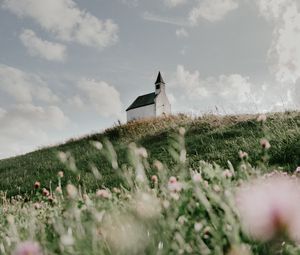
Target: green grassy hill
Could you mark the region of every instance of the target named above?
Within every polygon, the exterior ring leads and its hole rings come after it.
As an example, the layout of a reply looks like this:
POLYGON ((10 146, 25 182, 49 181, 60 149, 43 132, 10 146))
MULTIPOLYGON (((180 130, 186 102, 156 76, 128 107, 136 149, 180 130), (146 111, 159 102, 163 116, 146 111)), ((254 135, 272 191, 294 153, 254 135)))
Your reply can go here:
POLYGON ((31 193, 34 181, 40 181, 44 187, 55 186, 57 181, 54 177, 58 171, 63 170, 66 174, 65 182, 72 181, 80 181, 86 189, 91 190, 104 186, 113 187, 121 184, 121 178, 117 171, 126 171, 130 165, 128 158, 128 145, 132 142, 147 149, 149 156, 149 175, 151 171, 151 167, 155 159, 159 160, 171 169, 174 162, 170 152, 179 127, 185 127, 186 131, 185 140, 187 153, 189 157, 189 163, 192 168, 196 168, 195 162, 202 160, 214 162, 226 167, 229 160, 234 165, 239 164, 238 152, 241 150, 249 153, 249 162, 255 166, 261 156, 261 151, 259 143, 261 138, 266 137, 270 142, 272 147, 269 152, 269 164, 282 167, 287 170, 292 171, 300 164, 300 112, 289 112, 268 115, 267 121, 263 124, 257 121, 257 115, 227 116, 223 117, 210 115, 194 119, 181 115, 144 121, 139 121, 111 128, 100 134, 94 134, 80 139, 68 141, 67 143, 57 146, 43 149, 21 156, 0 161, 0 190, 6 191, 9 196, 18 194, 31 193), (68 152, 74 157, 78 172, 74 175, 58 158, 58 152, 68 152), (111 142, 116 152, 118 167, 112 168, 111 164, 114 154, 107 140, 111 142), (100 151, 91 144, 95 141, 99 141, 104 144, 104 149, 100 151), (97 181, 92 171, 93 166, 97 167, 102 177, 97 181))

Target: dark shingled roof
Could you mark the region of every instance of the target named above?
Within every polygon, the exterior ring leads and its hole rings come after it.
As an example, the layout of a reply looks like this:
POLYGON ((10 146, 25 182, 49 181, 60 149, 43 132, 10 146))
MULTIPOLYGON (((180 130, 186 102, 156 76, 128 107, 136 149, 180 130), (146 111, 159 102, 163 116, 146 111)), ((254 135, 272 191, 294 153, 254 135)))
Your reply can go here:
POLYGON ((153 93, 146 94, 138 97, 127 109, 126 111, 137 108, 144 106, 150 105, 155 103, 155 99, 156 95, 154 91, 153 93))
POLYGON ((159 73, 157 79, 155 83, 156 84, 161 83, 165 84, 165 83, 160 72, 159 73))

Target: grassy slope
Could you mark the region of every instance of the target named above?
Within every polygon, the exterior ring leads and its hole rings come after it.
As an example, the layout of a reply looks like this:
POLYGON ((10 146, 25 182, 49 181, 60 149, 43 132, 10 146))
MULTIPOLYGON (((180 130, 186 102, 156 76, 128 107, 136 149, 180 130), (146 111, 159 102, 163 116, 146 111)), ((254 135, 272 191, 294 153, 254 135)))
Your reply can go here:
POLYGON ((81 179, 88 189, 94 189, 103 185, 110 187, 120 184, 120 180, 105 156, 91 145, 91 141, 103 141, 106 137, 112 142, 117 152, 119 165, 128 164, 127 149, 129 143, 133 141, 143 146, 148 150, 151 164, 154 159, 159 159, 171 168, 172 164, 172 158, 169 153, 168 149, 176 129, 182 126, 186 128, 186 148, 192 165, 201 159, 212 162, 213 161, 224 166, 230 161, 235 165, 239 163, 238 151, 243 150, 250 153, 250 162, 254 164, 258 161, 260 154, 259 139, 265 136, 269 139, 272 146, 270 150, 270 164, 279 165, 290 171, 294 170, 300 163, 300 112, 268 115, 268 120, 264 126, 256 121, 256 116, 249 115, 220 117, 207 115, 201 118, 192 119, 182 115, 168 118, 136 122, 112 128, 101 134, 96 134, 77 140, 70 141, 59 146, 43 149, 26 155, 0 161, 0 190, 7 191, 9 195, 31 192, 33 183, 37 180, 41 181, 43 186, 49 187, 51 179, 55 188, 56 182, 53 178, 60 169, 68 173, 64 180, 76 179, 57 158, 57 152, 62 151, 70 151, 76 161, 77 167, 81 173, 81 179), (100 181, 96 181, 91 171, 91 164, 96 165, 103 177, 100 181))

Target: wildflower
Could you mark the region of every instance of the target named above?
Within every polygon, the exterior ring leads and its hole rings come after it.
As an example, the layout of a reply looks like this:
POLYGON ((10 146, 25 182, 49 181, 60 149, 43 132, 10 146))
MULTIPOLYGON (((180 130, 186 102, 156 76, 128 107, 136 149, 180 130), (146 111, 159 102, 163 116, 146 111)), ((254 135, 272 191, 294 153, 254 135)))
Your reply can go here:
POLYGON ((155 168, 159 171, 161 171, 163 169, 163 165, 160 161, 156 160, 155 160, 153 165, 154 165, 155 168))
POLYGON ((62 194, 62 190, 61 187, 58 186, 55 190, 56 193, 61 194, 62 194))
POLYGON ((92 144, 96 149, 101 150, 102 150, 103 146, 101 142, 97 141, 93 141, 92 144))
POLYGON ((35 190, 36 189, 39 189, 41 185, 40 182, 36 181, 34 185, 35 190))
POLYGON ((200 183, 202 181, 202 177, 200 173, 197 173, 193 174, 192 178, 195 183, 200 183))
POLYGON ((41 204, 39 203, 35 203, 34 206, 35 209, 37 210, 41 208, 41 204))
POLYGON ((214 184, 213 189, 216 193, 219 193, 221 190, 220 186, 216 185, 215 186, 214 184))
POLYGON ((43 188, 42 193, 45 197, 48 197, 50 194, 50 192, 45 188, 43 188))
POLYGON ((121 190, 118 188, 114 187, 113 190, 114 193, 119 194, 121 193, 121 190))
POLYGON ((158 182, 158 177, 155 175, 154 174, 151 178, 151 181, 155 184, 159 183, 158 182))
POLYGON ((59 171, 58 173, 58 177, 61 178, 65 177, 64 176, 64 172, 63 171, 59 171))
POLYGON ((211 228, 208 226, 206 226, 203 231, 205 234, 209 234, 211 232, 211 228))
POLYGON ((73 199, 75 199, 77 196, 77 190, 75 186, 71 184, 68 184, 66 188, 68 196, 73 199))
POLYGON ((82 195, 82 197, 86 205, 87 206, 91 206, 93 204, 92 201, 88 195, 88 193, 87 195, 86 193, 82 195))
POLYGON ((172 192, 180 192, 182 188, 182 184, 181 183, 177 181, 176 177, 172 176, 173 177, 170 177, 168 185, 168 189, 172 192))
POLYGON ((110 199, 112 196, 109 190, 103 189, 98 190, 96 192, 96 196, 100 198, 110 199))
POLYGON ((257 121, 260 122, 265 122, 267 120, 267 116, 264 114, 262 114, 258 116, 257 121))
POLYGON ((240 159, 243 159, 241 160, 246 159, 248 158, 248 153, 243 151, 239 151, 239 155, 240 159))
POLYGON ((170 195, 172 199, 175 199, 173 200, 178 201, 180 197, 178 193, 176 193, 172 192, 170 195))
POLYGON ((15 220, 13 215, 8 215, 7 218, 8 223, 10 224, 14 224, 15 220))
POLYGON ((168 200, 164 200, 162 203, 163 207, 166 209, 168 209, 170 206, 170 202, 168 200))
POLYGON ((54 197, 52 196, 48 196, 48 200, 50 203, 54 203, 55 201, 54 197))
POLYGON ((143 147, 139 148, 136 149, 136 153, 139 157, 140 156, 144 158, 147 158, 148 156, 147 150, 143 147))
POLYGON ((209 184, 207 180, 205 180, 204 183, 204 187, 207 188, 209 187, 209 184))
POLYGON ((173 176, 172 175, 169 179, 169 183, 176 183, 177 182, 177 178, 173 176))
POLYGON ((124 198, 127 200, 131 200, 132 198, 132 196, 128 193, 127 193, 124 198))
POLYGON ((73 236, 71 228, 69 228, 66 234, 62 235, 60 238, 61 243, 65 246, 72 246, 74 243, 75 242, 73 236))
POLYGON ((233 174, 229 169, 225 169, 227 170, 224 170, 222 174, 224 176, 222 177, 228 178, 232 178, 233 174))
POLYGON ((271 146, 268 140, 264 138, 260 140, 261 147, 266 150, 268 150, 271 146))
POLYGON ((200 222, 196 222, 194 225, 194 228, 195 232, 200 232, 203 227, 203 226, 200 222))
POLYGON ((179 217, 178 220, 177 220, 180 225, 185 225, 183 224, 187 222, 187 221, 186 217, 182 215, 182 216, 179 217))
POLYGON ((29 241, 28 241, 21 243, 18 245, 13 253, 13 255, 42 255, 42 252, 40 247, 38 243, 29 241))
POLYGON ((256 239, 264 241, 272 240, 277 236, 286 236, 295 241, 300 241, 300 220, 298 214, 300 206, 299 184, 291 177, 278 174, 270 177, 259 179, 249 184, 242 186, 237 193, 237 205, 240 212, 240 216, 245 230, 256 239))

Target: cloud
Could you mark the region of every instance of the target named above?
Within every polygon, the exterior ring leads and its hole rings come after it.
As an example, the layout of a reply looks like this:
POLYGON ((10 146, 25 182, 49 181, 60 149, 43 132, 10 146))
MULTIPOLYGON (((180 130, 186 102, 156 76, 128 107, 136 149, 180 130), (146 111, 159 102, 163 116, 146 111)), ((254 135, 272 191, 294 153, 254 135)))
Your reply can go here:
POLYGON ((75 42, 87 46, 91 46, 100 49, 112 45, 118 41, 118 26, 111 20, 102 21, 85 10, 81 10, 73 0, 53 0, 49 1, 33 0, 3 0, 2 7, 21 17, 29 17, 36 21, 43 29, 54 34, 58 38, 64 41, 71 42, 75 42))
POLYGON ((181 29, 177 29, 176 32, 176 36, 179 37, 188 37, 189 35, 187 31, 183 28, 179 28, 181 29))
POLYGON ((238 8, 239 4, 238 0, 204 0, 200 2, 198 6, 193 8, 190 12, 189 15, 189 19, 191 23, 191 24, 196 25, 198 22, 200 18, 202 18, 210 22, 216 22, 221 20, 230 12, 238 8))
POLYGON ((0 120, 6 115, 7 111, 2 108, 0 108, 0 120))
POLYGON ((17 104, 5 110, 6 114, 1 118, 0 127, 0 158, 3 158, 27 152, 33 149, 34 146, 50 143, 49 133, 54 130, 61 130, 69 123, 69 119, 64 114, 60 108, 56 106, 48 106, 44 107, 31 104, 17 104))
POLYGON ((178 7, 176 6, 182 5, 188 2, 186 1, 188 0, 164 0, 165 5, 166 5, 171 8, 174 7, 178 7))
POLYGON ((300 78, 300 12, 299 1, 293 0, 256 0, 260 13, 263 17, 274 25, 273 36, 271 46, 268 53, 269 62, 271 66, 271 71, 279 82, 294 83, 300 78))
POLYGON ((115 116, 116 117, 121 117, 121 112, 122 106, 119 92, 112 86, 102 81, 98 81, 90 79, 82 79, 78 84, 78 88, 80 95, 76 97, 78 102, 78 97, 82 98, 80 101, 86 106, 91 106, 100 116, 107 117, 115 116))
POLYGON ((181 111, 185 106, 185 110, 189 109, 193 109, 199 112, 205 112, 214 111, 216 107, 224 109, 224 113, 230 114, 233 113, 245 113, 263 111, 270 111, 277 110, 291 107, 295 105, 293 100, 290 96, 292 89, 280 84, 272 84, 272 85, 264 83, 260 84, 252 83, 249 77, 238 74, 234 74, 205 77, 201 77, 199 70, 193 71, 189 71, 182 65, 178 65, 174 76, 175 78, 170 85, 170 90, 177 100, 176 105, 181 105, 181 111), (286 93, 283 93, 283 88, 286 93))
POLYGON ((56 61, 61 62, 65 60, 66 58, 66 46, 62 44, 56 43, 51 42, 46 40, 43 40, 36 35, 34 31, 27 29, 20 34, 20 37, 21 41, 26 48, 28 52, 31 56, 35 56, 51 61, 56 61))
POLYGON ((58 96, 51 90, 46 82, 37 75, 25 72, 16 68, 4 65, 0 65, 0 158, 2 158, 30 151, 36 146, 49 143, 50 139, 51 133, 62 130, 69 124, 69 119, 57 104, 60 103, 58 96))
POLYGON ((58 101, 59 99, 48 87, 45 81, 42 80, 38 75, 30 74, 16 68, 5 65, 0 65, 0 91, 2 91, 19 103, 30 103, 34 101, 42 101, 48 103, 53 103, 58 101))

